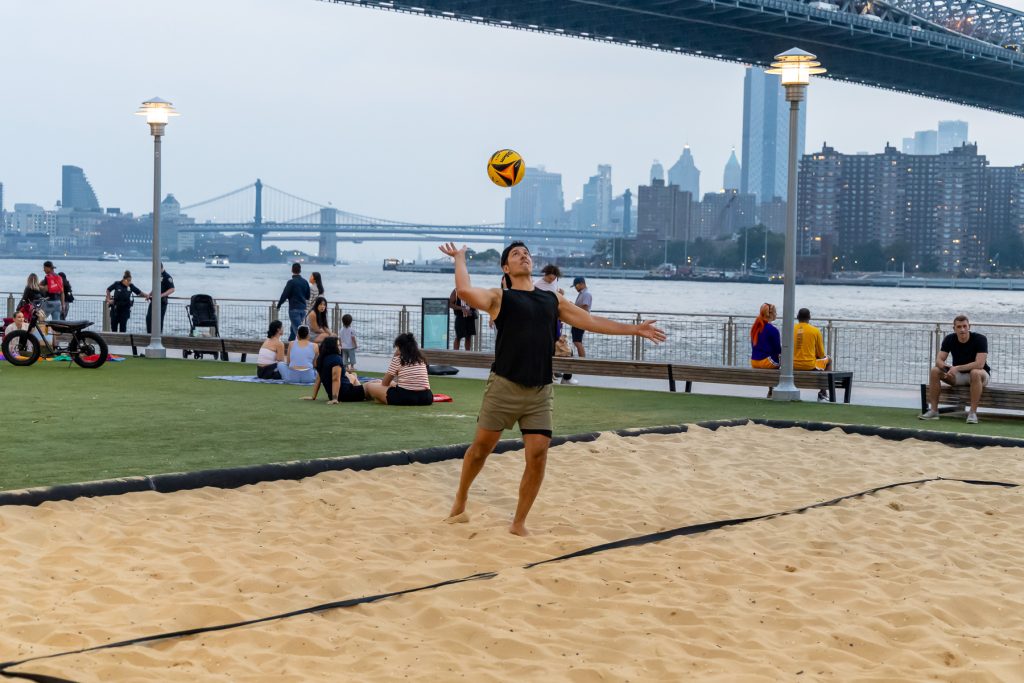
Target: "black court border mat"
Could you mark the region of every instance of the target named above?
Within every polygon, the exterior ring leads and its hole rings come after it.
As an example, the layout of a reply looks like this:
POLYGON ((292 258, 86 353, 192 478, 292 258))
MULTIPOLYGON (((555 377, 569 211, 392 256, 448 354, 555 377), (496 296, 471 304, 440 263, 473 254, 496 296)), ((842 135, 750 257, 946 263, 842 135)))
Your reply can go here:
MULTIPOLYGON (((344 599, 287 612, 243 621, 141 636, 105 644, 0 663, 0 677, 33 681, 37 683, 77 683, 73 680, 28 672, 12 672, 10 668, 33 662, 190 636, 244 627, 302 615, 372 603, 387 599, 461 583, 496 578, 499 572, 485 572, 392 592, 344 599)), ((957 482, 969 485, 1017 488, 1022 484, 995 481, 932 477, 923 479, 891 483, 828 500, 774 513, 694 524, 597 545, 524 565, 526 569, 616 549, 656 543, 676 537, 700 534, 728 527, 806 512, 810 510, 837 505, 845 501, 904 486, 922 485, 938 481, 957 482)), ((1024 440, 941 433, 913 430, 791 421, 753 419, 706 422, 696 424, 710 429, 754 423, 776 428, 795 427, 818 431, 840 428, 846 433, 870 435, 898 441, 927 435, 926 440, 956 447, 1024 446, 1024 440)), ((619 435, 628 436, 656 433, 668 434, 687 432, 687 425, 616 431, 619 435)), ((557 443, 593 441, 598 433, 561 437, 557 443)), ((461 454, 461 450, 455 455, 434 456, 429 462, 450 459, 461 454)), ((422 451, 404 452, 408 462, 425 462, 411 457, 422 451)), ((508 441, 501 452, 516 448, 516 441, 508 441)), ((235 472, 254 468, 234 468, 215 472, 235 472)), ((386 462, 372 467, 385 466, 402 462, 386 462)), ((465 447, 453 446, 441 450, 446 451, 465 447)), ((182 487, 173 490, 185 490, 196 486, 182 487)), ((106 495, 112 495, 111 491, 104 489, 106 495)), ((304 463, 284 463, 295 466, 304 463)), ((78 495, 90 495, 79 491, 78 495)), ((38 504, 22 502, 14 504, 38 504)))
MULTIPOLYGON (((195 471, 138 476, 0 492, 0 505, 22 505, 35 506, 45 502, 70 501, 82 497, 108 496, 147 491, 166 493, 209 487, 228 489, 265 482, 301 479, 330 471, 351 470, 360 471, 415 463, 426 464, 461 458, 469 444, 454 444, 413 450, 406 450, 195 471)), ((962 448, 980 448, 993 446, 1024 448, 1024 439, 925 430, 836 423, 752 418, 741 418, 661 426, 615 430, 610 433, 628 437, 649 434, 672 434, 686 432, 690 426, 712 429, 756 424, 776 428, 800 428, 812 431, 840 430, 848 434, 874 436, 893 441, 914 439, 962 448)), ((601 431, 552 437, 551 446, 597 440, 601 431)), ((493 452, 497 454, 523 449, 522 439, 500 440, 493 452)))

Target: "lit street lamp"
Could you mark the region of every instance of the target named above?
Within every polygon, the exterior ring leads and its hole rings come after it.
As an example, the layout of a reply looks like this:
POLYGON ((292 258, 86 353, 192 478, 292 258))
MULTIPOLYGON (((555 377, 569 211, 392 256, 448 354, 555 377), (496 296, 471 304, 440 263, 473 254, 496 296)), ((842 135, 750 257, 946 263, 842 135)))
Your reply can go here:
POLYGON ((776 56, 767 74, 781 75, 781 83, 785 87, 786 99, 790 104, 786 238, 785 243, 783 320, 781 362, 779 382, 772 395, 775 400, 786 401, 800 401, 800 392, 795 386, 793 372, 794 349, 793 345, 796 267, 797 163, 798 122, 800 102, 805 99, 805 92, 811 76, 826 73, 816 60, 816 56, 798 48, 793 48, 776 56))
POLYGON ((170 116, 178 116, 171 103, 160 98, 154 97, 142 103, 137 115, 145 116, 154 140, 154 165, 152 255, 152 266, 151 311, 151 337, 150 344, 145 351, 146 358, 166 358, 166 351, 161 342, 161 266, 159 234, 161 180, 161 139, 170 116))

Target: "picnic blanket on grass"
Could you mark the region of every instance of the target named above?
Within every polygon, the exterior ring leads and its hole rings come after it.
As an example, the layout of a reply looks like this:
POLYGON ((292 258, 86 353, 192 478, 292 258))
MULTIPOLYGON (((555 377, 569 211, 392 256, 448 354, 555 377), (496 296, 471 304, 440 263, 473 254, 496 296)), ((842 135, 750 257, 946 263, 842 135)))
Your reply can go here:
MULTIPOLYGON (((273 380, 261 379, 253 375, 228 375, 226 376, 203 376, 198 379, 231 381, 249 383, 282 384, 290 384, 282 380, 273 380)), ((444 394, 435 394, 433 396, 433 402, 453 402, 452 397, 444 394)), ((363 383, 376 381, 380 378, 366 377, 361 376, 357 378, 363 383)), ((312 386, 313 383, 298 384, 292 383, 293 385, 304 386, 312 386)))

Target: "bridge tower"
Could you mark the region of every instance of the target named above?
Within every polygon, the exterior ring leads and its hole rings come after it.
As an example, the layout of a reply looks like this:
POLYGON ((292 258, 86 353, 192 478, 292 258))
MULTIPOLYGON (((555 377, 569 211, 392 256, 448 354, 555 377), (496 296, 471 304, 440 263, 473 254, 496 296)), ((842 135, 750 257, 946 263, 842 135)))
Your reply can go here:
POLYGON ((337 250, 338 238, 336 228, 338 210, 330 207, 320 208, 320 224, 323 226, 333 226, 321 230, 319 236, 319 242, 318 255, 321 260, 334 264, 337 260, 337 250))
POLYGON ((263 223, 262 216, 262 192, 263 186, 261 179, 257 178, 255 185, 255 208, 252 234, 254 238, 254 250, 257 255, 261 255, 263 250, 263 238, 267 231, 262 227, 263 223))

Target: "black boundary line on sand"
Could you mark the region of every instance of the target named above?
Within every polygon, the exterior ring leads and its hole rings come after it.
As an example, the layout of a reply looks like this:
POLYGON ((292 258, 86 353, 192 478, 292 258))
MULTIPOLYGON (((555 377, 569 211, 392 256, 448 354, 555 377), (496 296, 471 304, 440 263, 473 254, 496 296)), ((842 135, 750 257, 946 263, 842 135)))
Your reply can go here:
MULTIPOLYGON (((245 627, 314 613, 372 603, 391 598, 467 582, 493 579, 499 576, 500 571, 490 571, 391 592, 343 599, 282 613, 231 623, 219 624, 135 637, 130 639, 77 649, 4 662, 0 662, 0 677, 27 680, 37 683, 78 683, 74 680, 28 672, 12 672, 10 668, 34 662, 185 637, 245 627)), ((835 506, 848 500, 861 498, 884 490, 944 481, 971 485, 1016 488, 1022 484, 995 481, 933 477, 921 479, 891 483, 824 501, 774 513, 694 524, 644 535, 626 538, 586 548, 521 566, 527 570, 540 566, 616 549, 658 543, 675 537, 696 535, 728 527, 804 513, 813 509, 835 506)))
MULTIPOLYGON (((228 489, 265 482, 302 479, 330 471, 352 470, 359 471, 416 463, 425 464, 461 458, 469 444, 455 444, 418 449, 193 471, 129 477, 18 490, 0 491, 0 505, 22 505, 35 506, 46 502, 69 501, 82 497, 108 496, 147 491, 166 493, 209 487, 228 489)), ((741 418, 682 424, 614 430, 610 433, 626 437, 654 434, 673 434, 686 432, 690 426, 712 429, 756 424, 776 428, 800 428, 812 431, 839 429, 848 434, 873 436, 896 441, 915 439, 963 448, 979 448, 993 446, 1024 448, 1024 439, 913 429, 837 423, 749 418, 741 418)), ((550 446, 595 441, 601 432, 552 437, 550 446)), ((507 439, 499 441, 493 452, 497 454, 524 448, 522 439, 507 439)))

